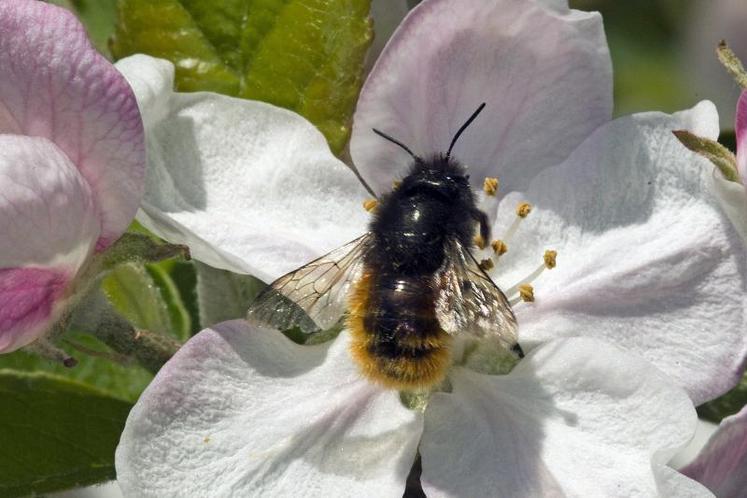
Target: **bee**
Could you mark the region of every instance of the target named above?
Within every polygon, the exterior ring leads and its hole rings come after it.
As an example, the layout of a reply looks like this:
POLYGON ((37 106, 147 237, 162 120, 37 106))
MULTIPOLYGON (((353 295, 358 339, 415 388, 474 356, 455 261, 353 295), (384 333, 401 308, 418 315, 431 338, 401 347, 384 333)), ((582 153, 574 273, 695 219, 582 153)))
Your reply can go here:
POLYGON ((487 215, 479 209, 464 166, 451 156, 451 151, 461 135, 485 107, 483 102, 454 135, 447 152, 424 159, 414 154, 406 145, 376 129, 375 133, 405 150, 413 159, 408 173, 397 187, 380 198, 367 233, 339 248, 279 278, 261 293, 249 309, 248 319, 284 330, 296 327, 307 333, 331 328, 343 317, 352 337, 351 354, 364 376, 386 387, 401 390, 421 390, 430 388, 443 381, 452 362, 453 340, 459 335, 495 341, 519 357, 524 357, 517 340, 516 320, 507 298, 480 266, 470 250, 478 228, 482 240, 490 240, 490 228, 487 215))

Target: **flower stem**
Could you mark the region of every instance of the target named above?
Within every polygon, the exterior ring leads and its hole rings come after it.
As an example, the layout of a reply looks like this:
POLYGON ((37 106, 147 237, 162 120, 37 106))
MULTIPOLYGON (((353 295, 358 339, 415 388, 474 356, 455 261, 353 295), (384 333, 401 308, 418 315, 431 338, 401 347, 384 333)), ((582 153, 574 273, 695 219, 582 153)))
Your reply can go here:
POLYGON ((73 314, 71 326, 77 329, 92 334, 120 355, 133 358, 146 369, 155 373, 172 357, 181 345, 177 340, 166 335, 147 330, 137 329, 118 313, 114 309, 100 290, 96 289, 83 298, 73 314))

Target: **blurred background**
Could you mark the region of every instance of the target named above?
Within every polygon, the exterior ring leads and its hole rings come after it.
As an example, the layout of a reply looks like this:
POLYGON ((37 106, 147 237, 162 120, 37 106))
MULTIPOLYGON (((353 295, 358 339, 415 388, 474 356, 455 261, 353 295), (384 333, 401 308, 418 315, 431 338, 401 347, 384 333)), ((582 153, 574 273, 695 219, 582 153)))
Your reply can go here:
POLYGON ((615 75, 616 114, 626 114, 643 110, 660 110, 669 112, 690 107, 700 100, 707 99, 716 103, 721 117, 722 130, 733 129, 734 111, 739 92, 738 87, 717 61, 714 50, 720 40, 726 40, 740 58, 747 61, 747 0, 628 0, 623 2, 612 0, 570 0, 572 7, 584 10, 596 10, 602 13, 613 60, 615 75))

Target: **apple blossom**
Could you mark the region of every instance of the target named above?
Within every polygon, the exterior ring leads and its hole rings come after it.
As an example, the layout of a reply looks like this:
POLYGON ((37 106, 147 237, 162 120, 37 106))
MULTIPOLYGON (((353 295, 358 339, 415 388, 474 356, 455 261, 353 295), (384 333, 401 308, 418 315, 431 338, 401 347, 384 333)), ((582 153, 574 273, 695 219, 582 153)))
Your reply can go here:
POLYGON ((60 316, 80 285, 80 278, 94 255, 107 249, 125 230, 136 212, 143 190, 145 155, 143 128, 136 100, 127 82, 115 68, 92 48, 82 27, 72 14, 58 7, 30 0, 0 2, 0 222, 0 352, 10 352, 26 345, 43 335, 60 316))
MULTIPOLYGON (((457 145, 454 155, 467 164, 476 187, 487 177, 499 177, 506 194, 496 209, 494 197, 486 203, 497 237, 513 237, 491 274, 507 292, 536 273, 546 249, 558 250, 558 268, 539 276, 536 303, 516 307, 522 342, 536 342, 559 336, 587 335, 607 340, 639 353, 677 380, 698 404, 722 394, 736 383, 746 350, 744 296, 737 290, 747 288, 743 248, 708 187, 703 160, 678 145, 670 130, 681 129, 716 139, 719 121, 712 105, 704 102, 691 111, 674 115, 642 114, 596 128, 610 117, 611 91, 609 60, 598 15, 573 11, 556 1, 549 10, 542 2, 491 1, 476 6, 473 2, 437 0, 424 2, 410 13, 387 46, 363 87, 353 129, 351 153, 358 172, 375 191, 382 191, 407 169, 408 155, 371 132, 372 126, 398 137, 421 155, 445 148, 454 131, 482 99, 490 106, 457 145), (536 208, 516 227, 515 205, 527 201, 536 208), (421 34, 443 25, 437 45, 421 34), (537 25, 544 26, 541 37, 535 36, 537 25)), ((273 106, 206 93, 184 94, 172 92, 173 66, 141 55, 116 63, 136 90, 148 132, 149 176, 139 221, 169 241, 188 244, 194 257, 210 265, 271 280, 364 233, 368 219, 360 203, 369 196, 346 166, 331 155, 321 135, 301 117, 273 106)))
MULTIPOLYGON (((500 177, 505 196, 484 201, 509 252, 493 258, 495 279, 514 299, 521 340, 534 350, 507 376, 484 375, 466 358, 450 371, 451 392, 432 394, 422 415, 399 404, 399 395, 363 381, 348 355, 346 330, 331 344, 299 347, 276 332, 238 321, 221 324, 200 333, 167 364, 132 411, 117 453, 117 474, 126 493, 148 496, 211 494, 401 495, 418 445, 423 459, 422 484, 431 497, 504 492, 508 495, 567 494, 698 496, 708 492, 664 465, 692 433, 695 419, 684 389, 697 404, 727 391, 734 383, 747 347, 743 331, 747 264, 740 240, 708 187, 702 159, 681 147, 670 132, 677 128, 712 137, 718 134, 718 117, 709 102, 675 115, 643 114, 608 122, 611 106, 610 63, 598 15, 571 11, 564 2, 499 0, 483 2, 429 0, 412 11, 392 37, 364 85, 355 117, 351 154, 359 175, 377 192, 383 192, 407 169, 407 155, 370 132, 373 126, 401 139, 420 155, 443 150, 461 121, 483 100, 489 107, 453 152, 468 165, 476 187, 487 177, 500 177), (534 303, 520 302, 518 284, 531 280, 536 289, 534 303), (558 268, 544 272, 543 250, 558 251, 558 268), (530 216, 517 218, 514 207, 526 201, 535 206, 530 216)), ((190 244, 196 257, 216 267, 272 279, 364 233, 368 217, 360 205, 368 195, 352 171, 331 155, 321 134, 300 116, 272 106, 208 94, 172 93, 173 67, 165 62, 138 55, 118 62, 144 109, 151 169, 140 221, 170 241, 190 244)))

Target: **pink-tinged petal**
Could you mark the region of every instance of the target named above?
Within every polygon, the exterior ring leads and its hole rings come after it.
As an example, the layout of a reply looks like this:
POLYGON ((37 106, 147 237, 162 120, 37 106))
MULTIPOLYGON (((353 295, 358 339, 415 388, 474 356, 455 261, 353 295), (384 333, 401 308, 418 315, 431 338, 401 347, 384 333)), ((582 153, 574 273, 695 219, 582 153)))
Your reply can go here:
POLYGON ((317 346, 298 346, 276 331, 259 329, 241 321, 226 322, 205 330, 187 343, 164 367, 131 411, 116 454, 117 479, 125 496, 395 496, 401 497, 422 430, 422 416, 403 407, 396 392, 381 390, 361 378, 348 353, 349 336, 344 332, 335 342, 317 346))
POLYGON ((718 429, 694 461, 681 470, 682 473, 703 484, 716 494, 720 498, 744 498, 747 494, 747 407, 743 407, 738 414, 725 418, 721 423, 718 429))
POLYGON ((610 118, 612 106, 611 64, 599 14, 567 10, 560 1, 542 3, 534 0, 428 0, 413 9, 395 33, 374 67, 363 88, 355 115, 351 147, 352 158, 364 178, 379 192, 389 191, 393 179, 404 174, 410 159, 405 152, 371 132, 376 128, 407 144, 415 153, 424 156, 446 150, 454 133, 482 101, 488 106, 456 145, 454 155, 468 165, 474 182, 481 184, 483 176, 499 176, 506 189, 523 188, 539 170, 563 160, 590 132, 610 118))
POLYGON ((451 374, 452 392, 433 394, 425 413, 425 426, 420 447, 423 470, 421 479, 426 495, 431 498, 476 496, 527 497, 551 496, 556 497, 709 496, 708 491, 665 466, 670 457, 688 442, 696 423, 695 411, 686 393, 652 365, 634 354, 624 352, 604 342, 587 338, 558 339, 534 350, 506 376, 489 376, 458 368, 451 374), (671 494, 671 489, 690 490, 684 495, 671 494))
POLYGON ((145 157, 143 128, 134 95, 126 81, 107 60, 93 49, 82 26, 69 11, 46 3, 28 0, 16 0, 0 4, 0 133, 22 134, 47 138, 58 146, 79 169, 92 188, 101 224, 101 234, 96 248, 101 250, 117 239, 133 219, 143 193, 145 157))
POLYGON ((70 291, 68 285, 91 254, 99 234, 99 223, 90 187, 77 169, 53 143, 43 138, 0 134, 0 265, 0 352, 8 352, 26 344, 43 333, 58 316, 64 299, 70 291))
POLYGON ((0 270, 0 354, 13 351, 28 344, 44 333, 49 326, 59 315, 62 299, 70 280, 66 273, 44 268, 6 268, 0 270))
POLYGON ((729 390, 740 379, 747 350, 747 253, 741 238, 723 212, 709 184, 713 168, 708 161, 683 148, 670 131, 674 129, 704 129, 718 118, 712 104, 704 103, 689 111, 671 116, 653 113, 621 118, 599 129, 562 164, 537 176, 526 193, 506 195, 499 207, 496 234, 499 238, 513 220, 515 204, 524 199, 536 207, 523 223, 496 267, 496 281, 504 288, 517 283, 539 265, 544 249, 558 250, 557 265, 534 282, 536 302, 516 306, 521 341, 546 341, 559 336, 593 336, 637 352, 671 376, 687 390, 697 405, 729 390))
POLYGON ((744 185, 747 186, 747 89, 741 93, 737 106, 735 127, 737 152, 737 163, 739 174, 744 185))
POLYGON ((144 120, 148 129, 148 182, 138 220, 155 233, 171 242, 189 244, 193 257, 212 266, 271 280, 365 233, 368 216, 361 203, 369 197, 352 171, 331 153, 324 137, 312 124, 297 114, 265 103, 233 98, 206 92, 188 94, 172 92, 173 65, 141 54, 118 61, 117 66, 131 82, 143 107, 144 120))

